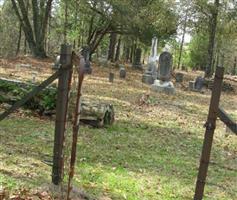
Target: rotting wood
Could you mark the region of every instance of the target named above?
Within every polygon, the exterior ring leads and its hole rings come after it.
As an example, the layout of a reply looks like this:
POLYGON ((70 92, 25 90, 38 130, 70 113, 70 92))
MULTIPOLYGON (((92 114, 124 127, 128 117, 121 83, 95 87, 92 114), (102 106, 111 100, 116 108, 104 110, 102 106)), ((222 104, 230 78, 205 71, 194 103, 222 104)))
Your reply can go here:
POLYGON ((214 83, 214 87, 213 87, 211 99, 208 116, 207 121, 205 125, 206 128, 201 157, 200 162, 199 170, 197 179, 195 192, 194 199, 195 200, 202 200, 203 196, 206 179, 210 158, 213 139, 215 129, 216 125, 216 121, 218 112, 220 98, 224 72, 224 68, 222 67, 217 67, 215 75, 214 83))
POLYGON ((62 45, 61 48, 60 60, 61 66, 59 70, 61 74, 58 81, 58 90, 56 108, 55 132, 54 137, 53 161, 52 174, 52 181, 55 185, 59 185, 62 181, 63 177, 62 178, 63 172, 64 162, 63 149, 64 137, 66 126, 67 117, 68 105, 69 94, 71 82, 72 74, 72 66, 71 57, 72 53, 71 46, 69 45, 62 45))
POLYGON ((82 84, 84 79, 85 63, 86 65, 85 58, 82 57, 84 56, 77 56, 73 51, 73 57, 72 59, 77 61, 78 73, 78 79, 77 92, 76 103, 74 112, 73 125, 72 129, 73 131, 72 138, 71 155, 69 171, 68 185, 67 192, 67 200, 70 200, 70 193, 72 189, 72 186, 71 186, 75 171, 76 154, 77 148, 77 141, 79 132, 80 124, 79 126, 81 111, 81 95, 82 84))
POLYGON ((223 109, 219 107, 218 112, 218 116, 220 119, 220 120, 224 122, 231 131, 237 135, 237 125, 231 117, 229 116, 228 115, 223 109))

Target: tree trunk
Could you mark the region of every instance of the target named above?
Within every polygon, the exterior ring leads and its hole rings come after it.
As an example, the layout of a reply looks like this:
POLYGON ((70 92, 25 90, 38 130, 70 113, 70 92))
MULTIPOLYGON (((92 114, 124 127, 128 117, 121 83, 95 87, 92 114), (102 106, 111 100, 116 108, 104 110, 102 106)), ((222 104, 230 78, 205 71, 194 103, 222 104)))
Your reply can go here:
POLYGON ((118 42, 116 50, 115 58, 115 62, 118 61, 119 61, 120 57, 120 51, 121 41, 121 37, 120 35, 118 42))
POLYGON ((49 0, 45 3, 42 1, 36 0, 32 0, 33 25, 32 26, 28 15, 28 4, 29 3, 25 4, 24 0, 11 0, 13 7, 14 10, 22 26, 25 36, 26 39, 32 54, 36 57, 42 57, 40 58, 46 57, 45 44, 44 46, 47 29, 48 20, 53 0, 49 0))
POLYGON ((27 41, 25 37, 24 39, 24 55, 28 54, 27 53, 27 41))
POLYGON ((125 49, 124 53, 125 51, 125 61, 128 62, 129 60, 130 50, 131 49, 127 47, 123 49, 125 49))
POLYGON ((180 69, 180 67, 182 56, 184 41, 185 36, 186 32, 187 22, 188 11, 186 10, 185 18, 183 30, 182 38, 180 46, 179 54, 178 63, 178 69, 180 69))
POLYGON ((16 52, 16 56, 19 54, 20 50, 21 39, 22 31, 22 26, 20 22, 19 27, 19 34, 18 39, 16 52))
POLYGON ((129 59, 131 64, 133 62, 134 52, 135 50, 134 45, 134 41, 132 41, 132 44, 130 50, 131 48, 130 53, 130 58, 129 59))
POLYGON ((67 42, 67 34, 68 20, 68 1, 66 0, 64 0, 65 7, 64 14, 64 29, 63 33, 64 39, 64 44, 68 43, 67 42))
POLYGON ((210 23, 209 28, 210 26, 209 35, 208 53, 208 54, 207 67, 206 65, 205 77, 211 77, 212 75, 212 70, 213 58, 215 43, 215 39, 217 23, 219 6, 219 0, 215 0, 214 7, 212 13, 212 15, 210 19, 210 23))
POLYGON ((49 53, 51 48, 50 44, 50 40, 51 26, 51 22, 52 18, 51 14, 51 10, 50 9, 48 24, 47 32, 46 36, 47 34, 45 42, 46 55, 47 54, 49 53))
POLYGON ((111 24, 110 23, 106 25, 106 26, 99 30, 95 31, 95 33, 93 39, 91 39, 91 41, 87 44, 90 48, 90 60, 92 55, 93 54, 106 34, 110 29, 111 28, 111 24))
POLYGON ((137 41, 134 40, 133 45, 132 55, 131 62, 134 63, 135 61, 135 56, 137 48, 137 41))
POLYGON ((114 62, 115 47, 116 44, 117 34, 113 32, 110 34, 110 41, 108 55, 108 60, 111 60, 109 61, 114 62))

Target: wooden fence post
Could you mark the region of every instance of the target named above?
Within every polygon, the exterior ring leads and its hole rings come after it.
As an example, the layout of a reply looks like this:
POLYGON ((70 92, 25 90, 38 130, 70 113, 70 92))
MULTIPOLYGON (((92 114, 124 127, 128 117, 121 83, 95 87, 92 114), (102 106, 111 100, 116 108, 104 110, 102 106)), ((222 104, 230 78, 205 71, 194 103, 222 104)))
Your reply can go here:
POLYGON ((195 192, 194 199, 195 200, 202 200, 204 191, 205 184, 208 168, 210 157, 211 150, 213 139, 215 129, 216 125, 216 120, 218 115, 218 111, 221 92, 224 72, 224 68, 222 67, 217 67, 215 75, 214 83, 212 91, 211 102, 210 102, 208 118, 207 118, 205 135, 203 144, 202 153, 200 161, 199 171, 197 179, 195 192))
POLYGON ((60 184, 62 180, 63 166, 64 166, 63 157, 63 151, 64 135, 66 123, 68 104, 68 99, 70 88, 72 72, 72 49, 70 45, 66 45, 64 43, 61 47, 60 62, 61 65, 59 70, 61 71, 61 75, 59 76, 58 85, 57 99, 56 106, 56 112, 55 131, 54 140, 53 161, 52 178, 52 182, 56 185, 60 184))

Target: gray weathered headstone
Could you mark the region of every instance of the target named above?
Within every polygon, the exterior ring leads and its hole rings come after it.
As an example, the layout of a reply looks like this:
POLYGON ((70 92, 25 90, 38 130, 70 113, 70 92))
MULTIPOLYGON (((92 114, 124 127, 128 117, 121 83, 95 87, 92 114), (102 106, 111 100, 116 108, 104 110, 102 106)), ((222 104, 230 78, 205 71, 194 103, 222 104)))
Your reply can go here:
POLYGON ((182 83, 183 81, 184 74, 179 72, 177 74, 176 72, 175 78, 177 83, 182 83))
POLYGON ((158 78, 159 80, 164 81, 170 81, 171 76, 172 64, 173 60, 172 59, 172 55, 168 52, 162 52, 159 58, 158 78))
POLYGON ((126 77, 126 71, 124 67, 121 67, 119 72, 120 74, 120 78, 125 79, 126 77))
POLYGON ((135 52, 134 62, 133 63, 133 67, 137 69, 142 69, 141 58, 142 52, 141 48, 137 48, 135 52))
POLYGON ((198 76, 195 81, 194 85, 194 89, 199 90, 197 91, 201 91, 204 85, 205 79, 203 77, 199 76, 198 76))
POLYGON ((113 83, 114 79, 114 73, 109 73, 109 82, 113 83))
POLYGON ((152 84, 151 89, 152 90, 156 92, 163 92, 167 94, 173 94, 175 93, 175 89, 173 83, 169 80, 171 79, 172 61, 172 56, 169 52, 165 51, 160 55, 159 60, 158 76, 158 80, 155 80, 154 84, 152 84))

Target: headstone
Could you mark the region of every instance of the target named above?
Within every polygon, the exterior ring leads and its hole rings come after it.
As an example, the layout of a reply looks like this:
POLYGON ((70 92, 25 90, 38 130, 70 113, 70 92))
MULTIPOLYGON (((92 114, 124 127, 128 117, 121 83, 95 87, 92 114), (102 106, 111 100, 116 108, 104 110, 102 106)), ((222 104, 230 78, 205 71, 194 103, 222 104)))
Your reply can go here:
POLYGON ((200 92, 203 93, 202 88, 203 88, 205 83, 205 79, 203 77, 199 76, 194 80, 196 81, 190 81, 189 84, 189 90, 196 92, 200 92))
POLYGON ((126 77, 126 71, 124 67, 120 67, 120 72, 119 70, 120 74, 120 78, 125 79, 126 77))
POLYGON ((90 48, 88 46, 84 46, 83 48, 82 46, 81 55, 84 57, 85 61, 85 73, 90 74, 92 73, 92 70, 90 62, 90 48))
POLYGON ((184 74, 179 72, 177 74, 176 72, 175 78, 177 83, 182 83, 183 81, 184 74))
POLYGON ((164 52, 160 55, 159 60, 158 77, 159 80, 164 81, 170 81, 171 76, 172 64, 173 60, 172 62, 172 55, 168 52, 164 52))
POLYGON ((136 69, 142 69, 141 58, 142 52, 141 48, 137 48, 135 52, 134 62, 133 63, 133 67, 136 69))
POLYGON ((199 76, 198 76, 195 81, 194 85, 194 89, 199 90, 197 91, 201 91, 204 85, 205 79, 203 77, 199 76))
POLYGON ((148 84, 153 84, 157 77, 157 62, 158 58, 157 53, 157 38, 155 37, 152 39, 151 54, 148 60, 147 68, 145 72, 142 77, 142 82, 148 84))
POLYGON ((165 51, 160 55, 159 60, 158 76, 158 80, 155 80, 154 84, 152 84, 151 89, 152 90, 156 92, 163 92, 169 94, 173 94, 175 93, 175 89, 173 83, 169 80, 171 79, 172 61, 172 56, 169 52, 165 51))
POLYGON ((113 83, 114 79, 114 73, 111 73, 110 71, 109 76, 109 82, 113 83))

